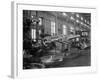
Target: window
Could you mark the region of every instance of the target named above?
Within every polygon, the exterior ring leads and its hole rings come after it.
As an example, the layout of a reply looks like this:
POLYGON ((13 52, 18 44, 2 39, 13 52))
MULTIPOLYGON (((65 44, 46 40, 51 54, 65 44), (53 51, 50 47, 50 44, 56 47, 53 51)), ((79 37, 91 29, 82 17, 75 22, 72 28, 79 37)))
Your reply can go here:
POLYGON ((55 35, 55 22, 51 21, 51 34, 52 36, 55 35))
POLYGON ((36 41, 36 29, 32 29, 31 32, 31 36, 33 41, 36 41))
POLYGON ((66 25, 63 25, 63 35, 67 35, 67 29, 66 25))
POLYGON ((39 30, 39 36, 41 34, 41 30, 39 30))

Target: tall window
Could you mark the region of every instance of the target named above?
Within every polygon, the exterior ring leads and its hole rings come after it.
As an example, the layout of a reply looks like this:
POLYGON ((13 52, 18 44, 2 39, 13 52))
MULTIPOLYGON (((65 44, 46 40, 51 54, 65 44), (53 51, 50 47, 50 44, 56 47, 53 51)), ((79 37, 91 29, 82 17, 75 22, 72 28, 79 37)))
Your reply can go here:
POLYGON ((63 35, 67 35, 67 29, 66 25, 63 25, 63 35))
POLYGON ((51 21, 51 34, 52 36, 55 35, 55 31, 56 33, 55 28, 55 22, 51 21))
POLYGON ((33 41, 36 41, 36 29, 32 29, 31 32, 31 36, 33 41))

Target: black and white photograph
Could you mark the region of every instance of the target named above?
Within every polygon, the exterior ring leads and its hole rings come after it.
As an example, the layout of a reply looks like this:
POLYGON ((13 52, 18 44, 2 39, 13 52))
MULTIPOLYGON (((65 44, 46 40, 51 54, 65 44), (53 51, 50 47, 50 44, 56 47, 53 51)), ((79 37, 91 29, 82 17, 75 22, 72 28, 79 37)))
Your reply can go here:
POLYGON ((23 33, 22 31, 23 36, 22 40, 23 46, 23 65, 23 70, 33 69, 37 69, 60 68, 79 67, 82 67, 91 66, 91 13, 81 12, 72 12, 56 11, 52 11, 34 10, 23 10, 22 13, 23 16, 22 17, 23 22, 22 25, 23 33))

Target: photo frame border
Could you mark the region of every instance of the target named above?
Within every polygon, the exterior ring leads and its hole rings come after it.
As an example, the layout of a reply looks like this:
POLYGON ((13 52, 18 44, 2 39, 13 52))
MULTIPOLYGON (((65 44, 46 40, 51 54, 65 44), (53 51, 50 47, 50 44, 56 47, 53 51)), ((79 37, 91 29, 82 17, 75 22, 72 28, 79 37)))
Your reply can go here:
MULTIPOLYGON (((46 76, 44 75, 50 76, 59 75, 63 75, 75 73, 89 73, 96 72, 97 70, 96 64, 97 65, 96 57, 97 59, 95 46, 91 46, 91 52, 92 54, 91 59, 91 63, 94 64, 89 67, 70 67, 72 68, 67 67, 67 69, 65 68, 58 68, 54 69, 56 68, 48 69, 40 69, 36 70, 38 69, 34 70, 35 69, 31 70, 33 69, 29 70, 23 70, 22 66, 23 65, 22 63, 22 61, 19 61, 22 59, 20 55, 21 55, 23 54, 19 52, 21 51, 17 48, 22 46, 19 46, 21 40, 22 43, 22 37, 21 39, 19 38, 23 36, 21 36, 19 37, 20 34, 22 29, 18 27, 23 24, 18 24, 21 20, 21 22, 23 21, 18 18, 20 18, 19 16, 19 12, 24 9, 26 8, 22 8, 23 4, 25 6, 39 6, 43 7, 44 5, 44 8, 43 9, 47 7, 52 8, 50 7, 54 8, 58 8, 64 9, 64 10, 69 8, 71 9, 75 8, 74 9, 76 8, 79 9, 77 8, 82 9, 86 9, 90 10, 92 18, 91 19, 91 26, 95 26, 91 28, 91 36, 92 34, 91 40, 91 45, 94 45, 95 44, 94 37, 95 35, 92 33, 95 33, 96 23, 96 8, 79 7, 67 6, 51 5, 45 5, 35 4, 19 2, 12 2, 11 7, 11 76, 14 78, 33 77, 46 76), (21 5, 21 7, 18 6, 21 5), (20 64, 21 64, 22 64, 21 66, 20 64), (59 74, 58 72, 59 70, 59 74)), ((59 9, 57 10, 60 11, 59 9)), ((76 11, 71 11, 74 12, 76 11)), ((49 9, 48 11, 50 11, 49 9)), ((32 8, 31 9, 32 11, 32 8)))

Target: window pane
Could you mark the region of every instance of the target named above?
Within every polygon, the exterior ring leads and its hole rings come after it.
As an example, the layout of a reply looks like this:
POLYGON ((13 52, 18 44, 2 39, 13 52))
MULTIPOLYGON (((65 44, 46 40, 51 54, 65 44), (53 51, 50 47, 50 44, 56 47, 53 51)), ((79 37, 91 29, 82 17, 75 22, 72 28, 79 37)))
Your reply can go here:
POLYGON ((31 32, 31 34, 32 40, 36 41, 36 29, 32 29, 31 32))
POLYGON ((66 35, 67 34, 66 30, 67 31, 66 25, 63 25, 63 35, 66 35))
POLYGON ((51 22, 51 35, 55 35, 55 22, 51 22))

